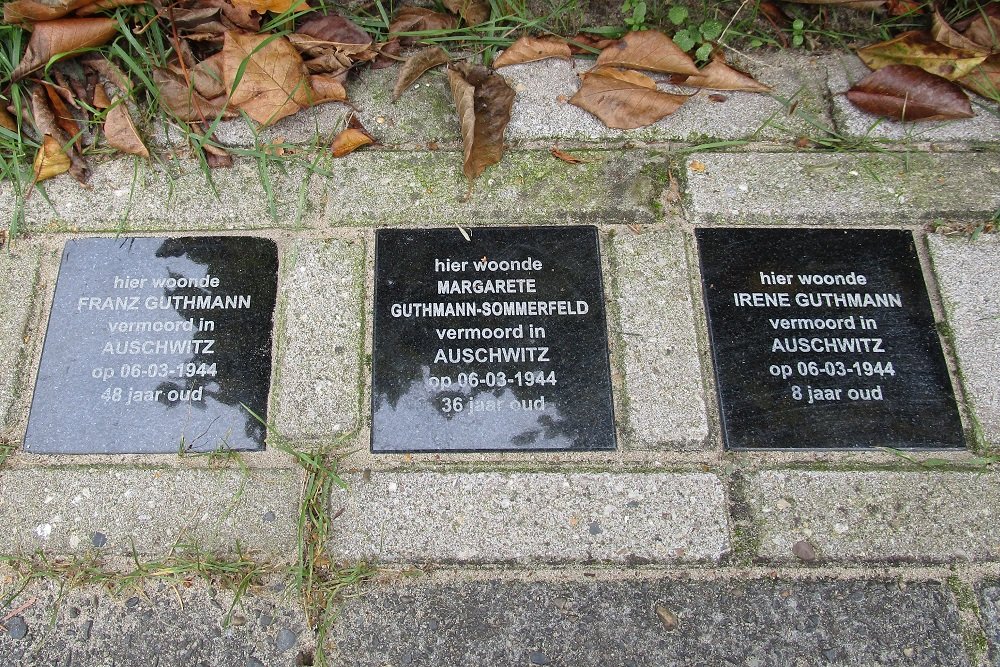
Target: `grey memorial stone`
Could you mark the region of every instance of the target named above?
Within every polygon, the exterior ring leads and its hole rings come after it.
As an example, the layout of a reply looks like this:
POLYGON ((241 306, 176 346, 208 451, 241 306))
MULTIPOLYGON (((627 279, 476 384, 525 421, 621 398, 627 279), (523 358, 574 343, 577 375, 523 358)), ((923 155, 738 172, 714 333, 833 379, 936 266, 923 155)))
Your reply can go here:
POLYGON ((66 242, 29 417, 24 449, 36 453, 131 453, 205 451, 220 448, 251 450, 263 448, 271 361, 271 330, 276 291, 277 249, 273 240, 241 237, 192 237, 184 238, 89 238, 66 242))

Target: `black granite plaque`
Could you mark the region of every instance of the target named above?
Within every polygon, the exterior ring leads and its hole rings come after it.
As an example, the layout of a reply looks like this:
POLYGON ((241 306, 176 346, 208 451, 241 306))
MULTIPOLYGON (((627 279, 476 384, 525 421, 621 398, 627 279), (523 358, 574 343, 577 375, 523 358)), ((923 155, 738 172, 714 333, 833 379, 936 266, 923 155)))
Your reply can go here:
POLYGON ((468 241, 458 229, 384 230, 377 231, 372 404, 372 448, 374 452, 538 450, 586 451, 615 449, 615 442, 605 312, 597 230, 593 227, 540 227, 474 228, 468 241))
POLYGON ((854 449, 871 447, 920 448, 963 447, 962 429, 911 232, 893 230, 701 229, 697 230, 711 340, 726 446, 731 449, 800 448, 854 449))
POLYGON ((194 237, 186 238, 93 238, 68 241, 64 249, 25 438, 25 450, 38 453, 170 453, 219 449, 254 450, 264 447, 265 428, 243 405, 265 420, 271 369, 272 321, 276 295, 277 249, 271 240, 245 237, 194 237))

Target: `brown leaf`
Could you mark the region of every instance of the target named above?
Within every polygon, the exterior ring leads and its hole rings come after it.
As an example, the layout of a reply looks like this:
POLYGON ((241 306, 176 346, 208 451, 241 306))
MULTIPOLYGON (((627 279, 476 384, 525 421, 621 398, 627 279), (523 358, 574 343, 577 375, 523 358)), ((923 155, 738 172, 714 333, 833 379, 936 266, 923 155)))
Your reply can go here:
POLYGON ((983 7, 981 12, 977 14, 966 29, 963 34, 967 39, 992 53, 1000 52, 1000 4, 992 3, 983 7))
POLYGON ((549 152, 555 157, 569 164, 579 164, 584 162, 584 160, 563 151, 556 147, 552 147, 549 152))
POLYGON ((111 101, 108 96, 103 85, 99 83, 94 87, 94 97, 93 106, 98 109, 108 109, 111 105, 111 101))
POLYGON ((351 153, 361 147, 367 145, 374 143, 373 139, 366 131, 352 127, 347 127, 339 133, 334 139, 331 147, 332 153, 335 158, 341 158, 351 153))
POLYGON ((306 21, 296 29, 296 34, 308 36, 326 43, 339 46, 343 52, 357 53, 364 50, 371 46, 373 40, 364 30, 349 20, 339 15, 317 16, 306 21))
POLYGON ((123 152, 144 157, 148 159, 151 155, 139 135, 127 106, 123 99, 119 99, 117 104, 108 110, 104 125, 104 132, 109 145, 123 152))
POLYGON ((226 100, 224 95, 217 98, 207 99, 189 86, 180 74, 171 70, 156 67, 153 71, 153 80, 159 92, 159 99, 163 107, 172 115, 182 121, 210 121, 222 114, 223 118, 233 117, 235 113, 225 105, 226 100))
POLYGON ((934 120, 943 120, 972 117, 973 113, 968 98, 957 85, 941 77, 929 73, 914 65, 892 65, 874 72, 847 91, 847 98, 858 107, 873 114, 901 121, 934 120))
POLYGON ((1000 54, 991 56, 971 73, 956 82, 969 89, 988 99, 1000 102, 1000 54))
POLYGON ((598 52, 616 43, 619 40, 607 38, 601 36, 588 33, 578 33, 577 35, 566 38, 572 54, 589 54, 598 52))
POLYGON ((68 171, 71 166, 71 161, 59 142, 49 135, 44 135, 43 144, 36 154, 33 165, 35 182, 43 181, 68 171))
POLYGON ((47 95, 50 106, 54 114, 54 119, 59 128, 74 142, 78 149, 80 146, 80 129, 75 118, 61 97, 52 85, 43 81, 42 85, 47 95))
POLYGON ((190 77, 195 89, 199 94, 208 99, 223 95, 226 91, 223 74, 223 56, 220 52, 196 64, 190 71, 190 77))
POLYGON ((955 30, 944 18, 935 6, 932 16, 931 34, 934 40, 944 45, 952 48, 975 52, 984 50, 980 45, 955 30))
POLYGON ((282 13, 292 9, 304 9, 308 7, 305 0, 230 0, 235 7, 248 9, 258 13, 263 14, 268 11, 275 13, 282 13))
POLYGON ((788 0, 800 4, 823 5, 831 5, 860 10, 866 10, 879 9, 886 4, 886 0, 788 0))
POLYGON ((0 127, 4 127, 12 132, 17 133, 17 124, 15 118, 0 104, 0 127))
POLYGON ((54 20, 65 16, 79 8, 87 5, 94 0, 16 0, 3 5, 3 19, 5 23, 14 24, 25 22, 37 22, 54 20))
POLYGON ((681 85, 695 87, 722 90, 754 92, 769 92, 771 88, 758 82, 749 75, 734 68, 725 63, 722 59, 716 58, 703 67, 698 75, 688 76, 681 85))
POLYGON ((393 92, 393 101, 397 101, 403 93, 428 70, 432 68, 450 61, 448 54, 439 47, 427 47, 407 59, 400 70, 393 92))
POLYGON ((133 6, 141 4, 145 4, 149 0, 97 0, 97 1, 82 7, 74 13, 74 15, 83 17, 95 15, 118 7, 133 6))
POLYGON ((985 60, 986 54, 957 49, 936 42, 928 33, 921 31, 909 31, 891 40, 860 49, 856 52, 868 67, 875 70, 891 65, 898 64, 914 65, 931 73, 952 80, 964 77, 985 60))
POLYGON ((698 70, 691 58, 668 37, 659 31, 650 30, 648 31, 628 33, 619 41, 603 50, 597 60, 597 67, 608 66, 668 73, 677 73, 697 76, 698 70))
POLYGON ((252 32, 257 32, 260 28, 260 15, 256 13, 251 9, 247 7, 240 7, 233 5, 229 0, 199 0, 198 4, 218 8, 222 13, 224 25, 231 28, 238 28, 252 32))
POLYGON ((15 81, 44 66, 55 57, 80 49, 102 45, 110 40, 117 32, 117 22, 109 18, 65 18, 40 23, 36 25, 28 44, 26 51, 20 63, 10 77, 15 81))
POLYGON ((448 67, 448 78, 458 113, 464 148, 463 172, 470 182, 480 175, 486 167, 499 162, 503 154, 503 138, 505 129, 509 121, 515 95, 514 91, 501 76, 482 66, 461 62, 448 67))
POLYGON ((654 80, 638 72, 605 67, 600 67, 584 74, 582 86, 569 102, 598 117, 607 127, 621 129, 632 129, 648 125, 676 111, 687 98, 657 90, 654 80))
POLYGON ((268 125, 309 105, 312 96, 302 59, 286 38, 269 35, 253 35, 230 32, 226 34, 223 52, 224 63, 223 70, 226 86, 230 91, 230 102, 240 108, 262 126, 268 125), (237 76, 243 62, 246 67, 237 81, 237 76))
POLYGON ((555 37, 532 37, 524 36, 517 40, 498 57, 494 63, 495 68, 553 58, 571 59, 570 47, 563 39, 555 37))
POLYGON ((338 75, 341 74, 346 78, 347 72, 351 65, 350 57, 336 52, 331 52, 319 57, 305 61, 306 68, 309 73, 338 75))
POLYGON ((72 137, 65 132, 58 123, 47 92, 42 85, 32 86, 31 95, 31 113, 38 136, 50 135, 60 146, 66 146, 71 163, 70 169, 71 175, 83 184, 89 179, 90 172, 86 162, 80 154, 78 150, 74 150, 71 141, 72 137))
POLYGON ((374 70, 390 67, 400 60, 399 56, 401 52, 402 45, 399 39, 392 39, 387 42, 377 45, 378 55, 371 63, 370 68, 374 70))
POLYGON ((131 81, 120 68, 105 57, 99 55, 81 59, 82 64, 101 75, 120 90, 127 95, 131 93, 132 87, 131 81))
POLYGON ((467 25, 472 26, 486 22, 490 17, 491 12, 489 3, 485 0, 444 0, 445 7, 450 11, 461 16, 467 25))
MULTIPOLYGON (((457 27, 457 19, 452 16, 424 8, 407 6, 400 9, 389 27, 390 36, 408 32, 418 32, 440 30, 448 30, 457 27)), ((405 44, 413 43, 414 38, 404 37, 400 40, 405 44)))
POLYGON ((342 102, 347 100, 347 93, 342 81, 339 77, 328 75, 309 75, 310 86, 313 92, 313 105, 334 101, 342 102))

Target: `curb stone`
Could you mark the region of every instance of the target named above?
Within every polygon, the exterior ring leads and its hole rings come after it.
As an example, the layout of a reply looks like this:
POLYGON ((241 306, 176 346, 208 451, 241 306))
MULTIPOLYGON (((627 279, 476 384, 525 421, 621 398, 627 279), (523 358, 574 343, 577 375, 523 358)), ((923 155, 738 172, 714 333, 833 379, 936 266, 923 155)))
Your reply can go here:
POLYGON ((947 316, 950 333, 955 346, 964 388, 979 429, 979 435, 987 446, 1000 446, 1000 274, 994 268, 1000 266, 1000 238, 985 235, 973 243, 964 238, 949 238, 932 234, 928 239, 932 261, 947 316))
POLYGON ((85 554, 98 547, 102 554, 162 556, 177 542, 194 543, 204 550, 231 552, 239 545, 252 551, 272 554, 279 559, 289 559, 296 551, 296 527, 300 479, 297 469, 250 469, 245 473, 237 468, 216 469, 145 468, 117 466, 65 467, 10 467, 0 477, 0 554, 29 554, 39 549, 58 554, 85 554))
POLYGON ((39 270, 42 252, 40 247, 24 242, 19 242, 10 248, 0 248, 0 292, 3 296, 0 306, 0 348, 6 351, 6 360, 0 372, 0 428, 7 424, 25 362, 26 346, 24 339, 29 317, 33 306, 35 290, 39 279, 39 270))
POLYGON ((690 282, 697 277, 688 268, 684 234, 678 230, 646 231, 638 235, 624 229, 614 237, 611 250, 615 264, 614 289, 619 313, 618 332, 621 342, 627 401, 626 411, 630 436, 644 446, 689 449, 709 449, 706 393, 699 359, 690 282))
POLYGON ((994 152, 975 153, 750 153, 696 153, 687 157, 687 212, 696 225, 740 224, 757 225, 789 224, 855 227, 912 226, 932 221, 977 222, 990 218, 1000 206, 1000 156, 994 152))
POLYGON ((591 474, 583 473, 373 473, 345 476, 349 491, 336 491, 331 500, 332 515, 338 516, 327 548, 336 559, 391 563, 567 563, 572 562, 655 563, 718 562, 730 547, 724 487, 715 475, 700 473, 591 474))
POLYGON ((363 241, 327 240, 319 241, 297 241, 285 255, 286 263, 276 319, 278 347, 274 396, 276 429, 283 435, 294 440, 329 438, 353 431, 359 423, 360 359, 363 297, 360 288, 365 250, 363 241))
POLYGON ((820 560, 830 562, 936 562, 996 560, 1000 551, 1000 524, 996 522, 995 510, 1000 504, 1000 475, 992 473, 855 471, 845 472, 775 471, 763 471, 750 478, 748 497, 761 532, 758 556, 768 561, 795 562, 794 544, 806 540, 815 550, 820 560))

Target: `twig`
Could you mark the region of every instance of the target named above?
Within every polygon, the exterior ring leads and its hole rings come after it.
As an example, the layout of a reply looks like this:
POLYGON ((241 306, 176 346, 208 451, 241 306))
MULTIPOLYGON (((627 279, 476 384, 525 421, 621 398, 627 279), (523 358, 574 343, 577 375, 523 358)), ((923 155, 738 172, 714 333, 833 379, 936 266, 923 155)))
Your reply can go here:
POLYGON ((4 624, 9 620, 33 605, 37 602, 37 597, 33 597, 15 609, 10 612, 0 620, 0 626, 4 631, 8 630, 4 624))

